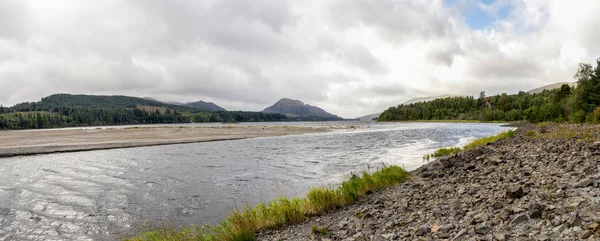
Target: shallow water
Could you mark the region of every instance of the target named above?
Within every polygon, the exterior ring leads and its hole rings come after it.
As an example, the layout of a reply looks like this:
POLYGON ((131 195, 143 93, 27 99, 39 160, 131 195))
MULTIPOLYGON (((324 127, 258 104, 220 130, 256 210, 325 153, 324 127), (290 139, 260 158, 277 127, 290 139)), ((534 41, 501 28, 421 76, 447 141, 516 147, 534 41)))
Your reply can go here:
POLYGON ((325 133, 226 141, 43 155, 0 159, 0 240, 114 240, 125 234, 134 233, 139 227, 167 222, 173 224, 214 224, 226 217, 229 211, 246 202, 251 204, 261 201, 268 201, 281 195, 300 196, 313 186, 339 183, 345 175, 388 165, 401 165, 410 171, 424 164, 422 156, 440 147, 461 146, 473 139, 493 135, 506 130, 498 124, 440 123, 307 122, 289 123, 255 123, 243 125, 293 125, 327 127, 348 127, 352 125, 357 129, 336 130, 325 133))

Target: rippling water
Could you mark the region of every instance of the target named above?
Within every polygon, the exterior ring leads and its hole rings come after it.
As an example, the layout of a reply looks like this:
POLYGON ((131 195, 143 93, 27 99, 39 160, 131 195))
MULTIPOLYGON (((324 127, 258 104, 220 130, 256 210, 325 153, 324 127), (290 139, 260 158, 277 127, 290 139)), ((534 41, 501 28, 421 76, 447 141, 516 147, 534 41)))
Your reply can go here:
POLYGON ((268 201, 280 195, 301 196, 312 186, 339 183, 345 175, 392 164, 399 165, 411 170, 423 164, 422 156, 440 147, 461 146, 473 139, 496 134, 507 129, 496 124, 434 123, 371 123, 349 122, 322 122, 318 123, 256 123, 252 125, 356 126, 356 129, 334 131, 325 133, 216 142, 69 153, 0 159, 0 240, 112 240, 146 225, 163 223, 188 224, 214 224, 225 218, 230 210, 247 202, 251 204, 261 201, 268 201))

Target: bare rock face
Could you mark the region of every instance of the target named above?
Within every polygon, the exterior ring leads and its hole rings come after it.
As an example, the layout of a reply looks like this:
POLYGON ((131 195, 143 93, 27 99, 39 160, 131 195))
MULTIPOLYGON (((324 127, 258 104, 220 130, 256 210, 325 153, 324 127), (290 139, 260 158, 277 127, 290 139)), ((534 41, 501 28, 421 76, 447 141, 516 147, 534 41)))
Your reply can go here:
MULTIPOLYGON (((517 137, 435 160, 413 172, 411 180, 395 187, 376 193, 353 205, 319 217, 312 218, 303 223, 278 230, 265 231, 257 235, 258 240, 473 240, 600 240, 600 187, 600 144, 593 141, 583 141, 572 138, 558 139, 525 137, 525 130, 518 131, 517 137), (314 234, 310 232, 312 225, 325 225, 332 227, 327 235, 314 234), (371 214, 369 218, 355 218, 358 212, 371 214)), ((600 139, 600 127, 581 125, 574 127, 600 139)))

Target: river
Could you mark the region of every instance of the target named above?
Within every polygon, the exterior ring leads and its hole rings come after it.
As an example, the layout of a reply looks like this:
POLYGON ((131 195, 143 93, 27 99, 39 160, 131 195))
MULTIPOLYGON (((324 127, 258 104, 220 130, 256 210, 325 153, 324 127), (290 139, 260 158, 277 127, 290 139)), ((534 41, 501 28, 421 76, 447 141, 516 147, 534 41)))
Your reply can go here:
POLYGON ((176 224, 214 224, 225 218, 229 211, 244 204, 270 200, 281 195, 302 196, 311 187, 321 185, 334 185, 350 174, 368 170, 372 171, 384 165, 398 165, 412 171, 425 163, 422 156, 438 148, 464 145, 473 139, 493 135, 508 129, 497 124, 448 123, 309 122, 305 123, 251 123, 246 125, 294 125, 341 128, 322 133, 226 141, 93 151, 7 158, 0 159, 0 240, 113 240, 147 226, 165 223, 176 224))

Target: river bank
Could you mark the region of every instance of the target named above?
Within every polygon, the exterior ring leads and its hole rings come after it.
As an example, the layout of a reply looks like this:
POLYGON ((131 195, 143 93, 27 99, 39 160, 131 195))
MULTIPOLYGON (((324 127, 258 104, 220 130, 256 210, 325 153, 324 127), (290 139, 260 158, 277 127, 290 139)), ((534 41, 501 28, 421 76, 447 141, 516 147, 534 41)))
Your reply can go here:
POLYGON ((280 230, 266 231, 257 235, 257 240, 476 240, 574 240, 579 239, 596 240, 600 235, 600 189, 600 172, 598 168, 600 161, 600 127, 588 125, 553 125, 549 126, 521 125, 515 138, 503 139, 485 146, 435 160, 414 171, 410 180, 399 185, 374 194, 358 203, 280 230))
POLYGON ((149 146, 231 140, 252 138, 325 132, 328 128, 273 126, 241 126, 205 127, 142 127, 120 128, 74 129, 21 130, 17 131, 0 131, 0 158, 5 157, 83 151, 149 146))

